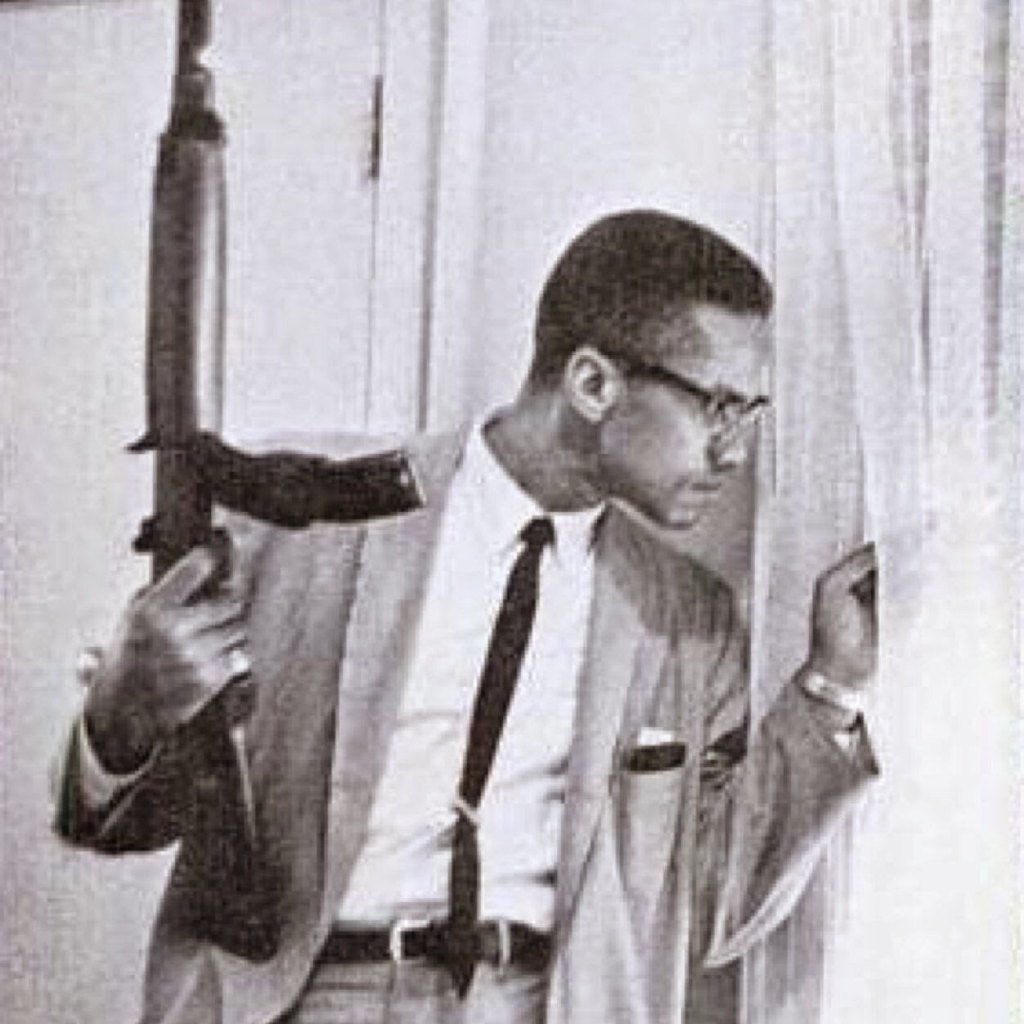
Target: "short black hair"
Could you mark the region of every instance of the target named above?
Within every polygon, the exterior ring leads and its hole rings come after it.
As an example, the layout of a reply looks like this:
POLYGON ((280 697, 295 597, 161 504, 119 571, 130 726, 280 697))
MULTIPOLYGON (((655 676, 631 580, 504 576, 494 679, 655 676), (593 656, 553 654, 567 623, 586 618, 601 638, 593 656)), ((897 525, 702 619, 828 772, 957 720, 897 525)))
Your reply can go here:
POLYGON ((573 351, 588 344, 612 358, 650 358, 657 353, 643 351, 651 333, 642 328, 668 314, 696 303, 708 303, 739 314, 770 315, 773 301, 771 284, 754 261, 726 239, 702 225, 657 210, 631 210, 607 216, 594 223, 573 240, 554 266, 541 292, 535 326, 535 351, 529 377, 536 382, 549 381, 562 370, 573 351))

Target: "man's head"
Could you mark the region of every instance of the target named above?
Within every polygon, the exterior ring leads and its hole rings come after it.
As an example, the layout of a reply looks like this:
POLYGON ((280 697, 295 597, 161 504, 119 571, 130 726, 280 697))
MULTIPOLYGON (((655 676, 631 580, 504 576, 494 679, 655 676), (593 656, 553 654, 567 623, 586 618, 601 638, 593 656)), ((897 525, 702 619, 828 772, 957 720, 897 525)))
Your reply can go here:
POLYGON ((766 320, 772 307, 772 288, 755 263, 725 239, 697 224, 656 211, 632 211, 603 218, 573 241, 551 272, 538 305, 534 356, 527 383, 528 392, 555 395, 590 446, 591 485, 604 497, 623 501, 662 525, 683 527, 694 524, 719 488, 724 475, 746 457, 746 428, 754 408, 763 402, 762 377, 767 354, 766 320))
POLYGON ((696 305, 709 305, 735 314, 768 317, 772 306, 772 287, 753 261, 728 241, 703 226, 658 211, 641 210, 609 215, 589 227, 568 246, 551 272, 540 297, 535 327, 535 351, 529 377, 536 383, 557 381, 574 350, 588 345, 607 355, 655 363, 663 353, 660 332, 650 329, 675 312, 696 305))

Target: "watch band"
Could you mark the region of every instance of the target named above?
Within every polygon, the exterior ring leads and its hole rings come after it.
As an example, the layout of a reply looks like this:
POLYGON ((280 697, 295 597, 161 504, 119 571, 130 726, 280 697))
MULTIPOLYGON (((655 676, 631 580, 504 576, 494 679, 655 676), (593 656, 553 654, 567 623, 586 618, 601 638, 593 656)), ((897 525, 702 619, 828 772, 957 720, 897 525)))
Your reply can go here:
POLYGON ((798 684, 810 696, 838 708, 859 715, 864 713, 866 701, 864 693, 833 682, 819 672, 811 670, 801 673, 798 684))

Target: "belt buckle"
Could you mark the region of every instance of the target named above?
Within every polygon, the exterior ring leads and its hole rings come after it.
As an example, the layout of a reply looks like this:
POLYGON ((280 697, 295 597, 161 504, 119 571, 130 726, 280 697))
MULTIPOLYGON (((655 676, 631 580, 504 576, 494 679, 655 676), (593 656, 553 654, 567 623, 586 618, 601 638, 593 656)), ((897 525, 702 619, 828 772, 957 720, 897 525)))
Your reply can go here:
POLYGON ((403 951, 403 938, 405 933, 414 929, 427 927, 430 923, 428 919, 422 918, 399 918, 392 925, 389 934, 389 957, 395 964, 402 963, 405 959, 403 951))
POLYGON ((498 960, 496 974, 498 980, 503 980, 511 963, 512 955, 512 946, 510 921, 506 918, 502 917, 495 920, 498 940, 498 960))

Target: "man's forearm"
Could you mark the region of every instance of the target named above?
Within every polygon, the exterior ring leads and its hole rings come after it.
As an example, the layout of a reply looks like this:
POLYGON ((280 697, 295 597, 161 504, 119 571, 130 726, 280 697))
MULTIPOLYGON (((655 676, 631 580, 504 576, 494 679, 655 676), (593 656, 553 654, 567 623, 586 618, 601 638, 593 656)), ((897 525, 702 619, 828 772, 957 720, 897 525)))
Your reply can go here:
POLYGON ((840 818, 878 772, 867 737, 848 753, 835 739, 833 725, 838 719, 824 713, 794 681, 789 684, 757 730, 744 761, 737 768, 729 786, 722 788, 705 819, 698 850, 703 905, 709 918, 702 937, 708 964, 716 967, 733 959, 779 924, 794 907, 840 818))

